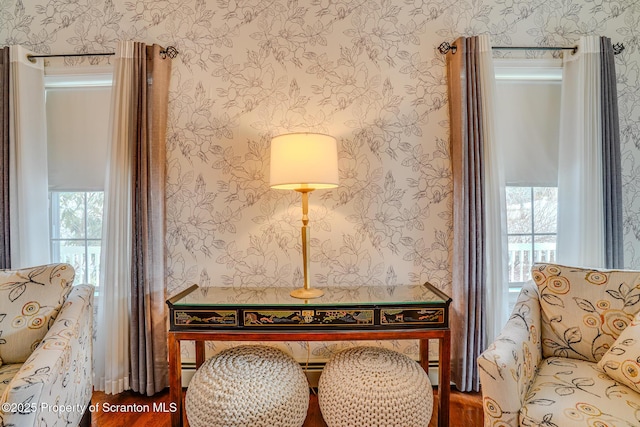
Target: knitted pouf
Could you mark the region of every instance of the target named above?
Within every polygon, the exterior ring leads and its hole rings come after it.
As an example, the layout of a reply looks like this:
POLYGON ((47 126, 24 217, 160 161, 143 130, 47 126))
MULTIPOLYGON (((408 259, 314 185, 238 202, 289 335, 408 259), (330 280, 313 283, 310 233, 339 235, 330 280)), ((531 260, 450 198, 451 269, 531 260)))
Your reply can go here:
POLYGON ((280 350, 272 347, 253 345, 245 345, 225 350, 207 360, 195 373, 188 387, 185 399, 185 406, 188 422, 193 427, 237 426, 266 427, 301 427, 305 420, 309 403, 309 388, 307 379, 299 364, 291 357, 280 350))
POLYGON ((334 354, 327 363, 320 377, 318 391, 318 399, 323 418, 329 427, 384 426, 411 427, 427 427, 432 416, 433 404, 433 390, 427 375, 418 363, 404 355, 388 349, 372 347, 355 347, 334 354))

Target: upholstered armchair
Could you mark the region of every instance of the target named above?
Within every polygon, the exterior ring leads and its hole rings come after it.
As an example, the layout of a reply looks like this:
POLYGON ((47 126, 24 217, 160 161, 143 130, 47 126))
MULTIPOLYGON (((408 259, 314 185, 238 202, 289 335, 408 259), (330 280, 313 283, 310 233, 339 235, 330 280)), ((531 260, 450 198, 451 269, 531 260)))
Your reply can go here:
MULTIPOLYGON (((92 390, 92 377, 93 285, 72 286, 74 278, 74 269, 69 264, 51 264, 30 268, 0 271, 0 394, 0 426, 77 426, 88 411, 92 390)), ((85 416, 83 423, 91 418, 85 416)))
POLYGON ((520 426, 573 427, 616 427, 640 425, 640 312, 640 271, 593 270, 550 264, 536 264, 532 269, 532 280, 522 290, 508 322, 499 336, 478 359, 482 391, 485 427, 520 426))

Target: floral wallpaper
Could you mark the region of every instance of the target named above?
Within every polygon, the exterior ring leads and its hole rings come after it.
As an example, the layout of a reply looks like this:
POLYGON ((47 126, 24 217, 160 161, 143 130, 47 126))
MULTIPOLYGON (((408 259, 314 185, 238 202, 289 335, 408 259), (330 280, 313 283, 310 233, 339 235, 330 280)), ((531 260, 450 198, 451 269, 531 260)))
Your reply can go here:
MULTIPOLYGON (((490 33, 494 45, 573 45, 582 34, 606 35, 627 47, 616 59, 623 145, 625 253, 627 267, 640 268, 640 159, 640 24, 640 0, 215 0, 146 0, 137 2, 120 0, 5 0, 0 3, 0 43, 19 44, 39 53, 112 52, 119 38, 176 46, 180 53, 173 63, 169 111, 167 211, 167 293, 174 294, 195 282, 203 286, 300 286, 302 281, 299 230, 302 215, 298 193, 272 190, 268 187, 269 138, 284 132, 309 131, 332 134, 339 141, 340 185, 337 189, 315 191, 310 198, 312 283, 317 286, 430 282, 447 292, 451 289, 452 192, 445 57, 437 51, 438 44, 465 35, 490 33)), ((104 63, 108 58, 67 58, 66 63, 104 63)))

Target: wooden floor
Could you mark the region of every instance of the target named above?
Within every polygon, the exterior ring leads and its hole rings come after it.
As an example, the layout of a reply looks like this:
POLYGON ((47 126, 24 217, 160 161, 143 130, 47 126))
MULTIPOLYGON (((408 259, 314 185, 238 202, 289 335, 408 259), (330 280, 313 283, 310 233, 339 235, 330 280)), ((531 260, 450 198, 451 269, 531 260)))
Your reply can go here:
MULTIPOLYGON (((100 392, 94 392, 92 400, 92 427, 161 427, 170 426, 170 412, 171 406, 168 389, 152 397, 147 397, 129 391, 118 395, 106 395, 100 392), (126 407, 118 405, 131 405, 126 407)), ((479 393, 460 393, 452 390, 450 408, 450 427, 479 427, 483 426, 481 397, 479 393)), ((327 427, 321 416, 316 396, 312 393, 307 418, 303 427, 327 427)), ((436 412, 428 427, 436 427, 436 412)), ((437 402, 434 402, 434 411, 437 407, 437 402)))

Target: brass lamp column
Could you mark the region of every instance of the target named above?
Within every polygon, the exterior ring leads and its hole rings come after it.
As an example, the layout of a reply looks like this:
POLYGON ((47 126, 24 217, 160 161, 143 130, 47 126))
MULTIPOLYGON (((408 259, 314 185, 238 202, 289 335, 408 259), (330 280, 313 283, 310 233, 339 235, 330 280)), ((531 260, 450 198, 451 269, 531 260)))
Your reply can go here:
POLYGON ((270 186, 275 189, 294 190, 302 194, 302 226, 301 231, 304 280, 303 288, 296 289, 291 292, 291 296, 303 299, 315 298, 323 295, 323 290, 311 288, 309 271, 310 259, 310 233, 308 213, 308 201, 309 193, 317 189, 325 189, 337 187, 338 180, 337 144, 336 139, 328 135, 313 133, 292 133, 274 137, 271 142, 270 186))

